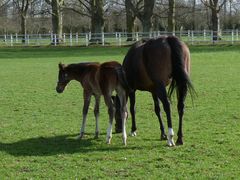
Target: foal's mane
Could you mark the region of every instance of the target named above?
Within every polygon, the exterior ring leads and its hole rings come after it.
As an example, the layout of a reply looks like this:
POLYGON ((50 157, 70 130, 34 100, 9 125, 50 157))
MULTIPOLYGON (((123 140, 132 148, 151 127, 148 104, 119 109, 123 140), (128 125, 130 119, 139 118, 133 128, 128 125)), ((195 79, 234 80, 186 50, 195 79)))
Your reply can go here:
POLYGON ((84 62, 80 63, 68 64, 65 68, 66 71, 74 72, 78 73, 76 72, 86 72, 93 68, 94 66, 97 67, 99 66, 99 63, 97 62, 84 62))

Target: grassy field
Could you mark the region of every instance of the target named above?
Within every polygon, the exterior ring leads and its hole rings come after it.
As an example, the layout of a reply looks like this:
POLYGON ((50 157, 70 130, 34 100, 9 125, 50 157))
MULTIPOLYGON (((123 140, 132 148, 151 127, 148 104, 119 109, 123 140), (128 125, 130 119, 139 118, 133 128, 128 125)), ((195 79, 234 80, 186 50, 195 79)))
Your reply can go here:
MULTIPOLYGON (((167 147, 165 141, 159 141, 160 136, 159 125, 154 112, 153 102, 149 93, 138 91, 137 96, 137 117, 138 135, 134 137, 128 137, 128 144, 125 148, 122 144, 121 134, 113 134, 112 145, 105 144, 106 131, 108 124, 107 110, 102 101, 100 111, 100 126, 101 134, 99 139, 94 139, 95 125, 93 111, 94 104, 92 103, 89 112, 86 130, 87 134, 84 139, 80 141, 76 139, 80 127, 83 102, 82 97, 82 90, 76 81, 70 84, 63 94, 58 95, 55 91, 57 76, 57 65, 60 61, 66 63, 86 61, 98 61, 117 60, 121 62, 128 48, 11 48, 0 48, 0 179, 121 179, 125 178, 136 179, 239 179, 240 155, 240 114, 239 110, 240 104, 240 55, 239 46, 201 46, 191 47, 192 65, 191 77, 198 95, 193 105, 190 98, 187 99, 184 127, 184 135, 185 145, 173 148, 167 147)), ((172 104, 172 109, 174 129, 176 134, 178 125, 176 106, 176 99, 172 104)), ((127 129, 130 133, 131 120, 127 121, 127 129)), ((166 118, 163 119, 166 125, 166 118)))

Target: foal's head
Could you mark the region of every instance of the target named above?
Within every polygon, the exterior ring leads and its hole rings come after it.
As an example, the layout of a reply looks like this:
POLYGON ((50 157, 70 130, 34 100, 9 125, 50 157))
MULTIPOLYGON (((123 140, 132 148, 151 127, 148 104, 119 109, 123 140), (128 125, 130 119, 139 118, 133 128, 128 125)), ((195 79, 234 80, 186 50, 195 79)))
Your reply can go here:
POLYGON ((57 83, 56 90, 58 93, 62 93, 64 90, 67 84, 72 80, 68 73, 66 69, 66 65, 65 65, 61 63, 60 62, 58 66, 59 66, 58 82, 57 83))

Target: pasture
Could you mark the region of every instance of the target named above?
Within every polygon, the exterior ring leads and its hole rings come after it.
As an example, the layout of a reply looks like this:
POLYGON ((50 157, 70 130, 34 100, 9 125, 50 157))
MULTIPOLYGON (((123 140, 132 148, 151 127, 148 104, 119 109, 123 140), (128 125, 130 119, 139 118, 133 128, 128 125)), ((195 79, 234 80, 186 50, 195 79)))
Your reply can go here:
MULTIPOLYGON (((111 146, 105 143, 108 120, 107 110, 102 99, 100 109, 100 139, 94 139, 95 123, 93 111, 94 104, 93 100, 90 106, 86 128, 86 136, 81 140, 75 139, 79 132, 82 119, 82 108, 83 104, 82 89, 77 82, 71 82, 63 94, 57 94, 55 90, 56 85, 59 62, 68 63, 88 61, 101 61, 116 60, 121 62, 128 48, 80 48, 76 47, 70 48, 0 48, 0 175, 0 179, 102 179, 120 179, 124 178, 137 179, 238 179, 240 175, 239 167, 240 147, 240 113, 239 109, 240 105, 240 46, 196 46, 190 47, 192 60, 191 78, 198 95, 192 104, 191 98, 187 97, 184 121, 184 145, 171 148, 166 146, 166 141, 159 141, 160 137, 159 124, 155 115, 152 99, 149 93, 138 91, 136 99, 136 118, 138 130, 136 137, 128 137, 126 148, 122 144, 121 134, 113 134, 111 146)), ((178 118, 176 108, 176 100, 172 100, 172 106, 173 124, 176 135, 178 124, 178 118)), ((130 117, 127 122, 127 132, 130 133, 131 123, 130 117)), ((164 122, 166 127, 166 119, 164 114, 164 122)))

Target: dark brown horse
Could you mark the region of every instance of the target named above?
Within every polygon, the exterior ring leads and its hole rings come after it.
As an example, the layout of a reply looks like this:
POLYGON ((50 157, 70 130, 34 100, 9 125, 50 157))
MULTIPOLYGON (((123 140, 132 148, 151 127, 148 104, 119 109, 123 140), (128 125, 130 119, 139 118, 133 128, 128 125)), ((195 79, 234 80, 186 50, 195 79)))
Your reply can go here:
POLYGON ((83 138, 86 123, 86 119, 90 102, 91 96, 95 96, 95 105, 94 112, 96 120, 96 126, 95 137, 98 137, 99 133, 99 122, 98 124, 100 96, 103 95, 104 97, 105 103, 108 107, 109 119, 109 126, 107 132, 107 143, 110 143, 112 136, 112 124, 115 112, 115 108, 113 102, 111 98, 113 91, 115 90, 120 99, 121 108, 120 110, 122 122, 123 134, 123 142, 126 146, 126 133, 125 124, 127 115, 126 100, 126 91, 127 85, 124 73, 122 67, 118 62, 113 61, 101 64, 97 63, 86 63, 72 64, 66 65, 59 63, 59 72, 57 85, 56 90, 58 93, 62 93, 67 85, 71 80, 75 80, 80 82, 83 88, 84 101, 83 112, 83 117, 82 126, 80 132, 79 138, 83 138))
POLYGON ((188 91, 193 92, 194 90, 189 78, 190 68, 190 53, 188 47, 176 37, 173 36, 161 37, 157 39, 152 39, 145 42, 141 41, 134 44, 129 50, 123 62, 123 68, 126 74, 129 87, 134 90, 129 93, 130 103, 130 109, 132 120, 132 135, 136 135, 135 106, 135 91, 138 90, 151 92, 155 107, 155 112, 159 120, 161 133, 161 140, 168 139, 168 146, 174 146, 175 144, 173 138, 174 133, 173 131, 170 105, 168 95, 171 97, 174 89, 176 89, 178 104, 177 104, 179 116, 179 124, 177 144, 183 144, 183 138, 182 125, 184 110, 184 102, 188 91), (166 111, 168 130, 168 136, 166 136, 160 112, 159 100, 162 102, 165 113, 166 111), (166 86, 170 84, 169 90, 167 95, 166 86))

